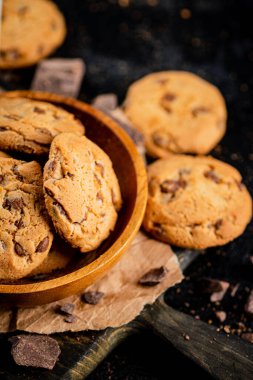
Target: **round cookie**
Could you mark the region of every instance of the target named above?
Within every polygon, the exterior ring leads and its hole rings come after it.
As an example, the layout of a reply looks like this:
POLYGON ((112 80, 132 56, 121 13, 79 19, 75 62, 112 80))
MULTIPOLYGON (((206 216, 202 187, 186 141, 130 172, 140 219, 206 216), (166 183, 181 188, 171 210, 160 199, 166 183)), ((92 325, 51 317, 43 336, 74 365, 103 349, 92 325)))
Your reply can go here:
POLYGON ((84 134, 84 127, 79 120, 75 119, 74 115, 58 107, 46 102, 37 101, 25 98, 13 98, 2 96, 0 99, 0 149, 9 150, 14 150, 27 153, 38 154, 48 153, 50 145, 54 137, 60 133, 65 132, 70 132, 75 133, 80 136, 84 134))
POLYGON ((66 28, 63 16, 57 7, 53 2, 46 0, 3 0, 3 7, 0 53, 0 69, 10 69, 32 65, 53 52, 58 46, 62 44, 66 34, 66 28))
POLYGON ((27 275, 35 268, 40 265, 47 256, 51 246, 53 238, 50 228, 48 216, 45 208, 43 194, 41 166, 35 161, 26 162, 9 158, 0 158, 0 279, 9 280, 19 279, 27 275))
POLYGON ((118 212, 121 206, 121 197, 120 190, 117 178, 113 169, 111 161, 107 154, 96 145, 85 137, 79 137, 70 133, 65 133, 57 136, 53 141, 50 149, 49 160, 45 166, 44 171, 44 187, 46 206, 50 216, 58 233, 75 248, 79 248, 81 252, 87 252, 97 248, 109 235, 116 223, 118 212))
POLYGON ((143 133, 148 154, 154 157, 165 157, 172 153, 190 153, 205 154, 215 147, 224 135, 226 128, 227 113, 224 100, 218 89, 206 81, 191 73, 180 71, 168 71, 150 74, 135 82, 129 88, 124 105, 124 110, 126 115, 138 130, 143 133))
POLYGON ((252 217, 252 200, 246 188, 241 182, 241 175, 235 168, 211 157, 194 157, 183 155, 175 155, 165 159, 161 159, 150 165, 148 169, 149 193, 147 206, 143 224, 144 228, 159 240, 173 244, 180 247, 201 249, 225 244, 242 234, 252 217))

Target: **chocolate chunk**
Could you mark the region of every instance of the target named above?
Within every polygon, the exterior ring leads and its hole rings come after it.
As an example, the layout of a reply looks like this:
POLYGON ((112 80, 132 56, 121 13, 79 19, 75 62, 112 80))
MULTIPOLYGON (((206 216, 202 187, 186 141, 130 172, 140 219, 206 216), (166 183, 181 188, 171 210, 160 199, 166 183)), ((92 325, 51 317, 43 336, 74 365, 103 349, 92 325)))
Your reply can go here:
POLYGON ((33 112, 40 114, 44 114, 47 112, 45 110, 41 108, 36 106, 35 108, 34 106, 33 112))
POLYGON ((88 291, 84 293, 83 293, 81 297, 82 301, 88 304, 94 305, 98 304, 98 303, 104 295, 104 293, 99 291, 88 291))
POLYGON ((160 266, 162 267, 152 269, 143 276, 141 278, 138 283, 141 285, 146 286, 154 286, 159 284, 165 277, 168 272, 167 268, 163 266, 160 266))
POLYGON ((205 171, 204 174, 205 177, 209 179, 218 184, 221 183, 221 179, 217 176, 215 172, 211 170, 207 171, 205 171))
POLYGON ((3 126, 0 126, 0 132, 3 132, 8 131, 8 128, 3 126))
POLYGON ((185 180, 181 179, 177 180, 165 180, 160 186, 161 192, 164 193, 169 193, 173 194, 178 190, 181 188, 183 189, 185 188, 187 184, 185 180))
POLYGON ((253 317, 253 290, 251 291, 246 304, 244 308, 245 312, 251 316, 253 317))
POLYGON ((14 221, 16 222, 14 223, 17 228, 19 229, 24 227, 24 223, 21 217, 18 221, 14 221))
POLYGON ((64 320, 65 322, 70 323, 74 323, 77 319, 75 315, 69 315, 65 317, 64 320))
POLYGON ((18 167, 17 165, 14 165, 12 169, 14 173, 15 174, 17 179, 22 182, 23 182, 24 178, 23 177, 19 172, 18 167))
POLYGON ((171 111, 171 103, 176 99, 176 95, 175 95, 171 93, 166 93, 162 98, 160 102, 161 106, 168 112, 171 113, 172 109, 171 111))
POLYGON ((4 176, 2 175, 0 175, 0 184, 2 184, 4 180, 4 176))
POLYGON ((216 311, 215 314, 217 318, 218 318, 221 323, 222 323, 226 320, 227 316, 226 312, 222 311, 216 311))
POLYGON ((224 281, 220 281, 221 290, 213 293, 211 294, 210 299, 211 302, 215 302, 222 301, 230 285, 229 283, 224 281))
POLYGON ((68 217, 66 212, 62 205, 59 203, 55 201, 53 204, 53 205, 57 207, 60 213, 61 214, 67 217, 68 217))
POLYGON ((16 210, 22 210, 24 206, 24 203, 22 198, 17 198, 9 199, 7 198, 4 203, 3 206, 5 208, 9 210, 13 209, 12 208, 16 210))
POLYGON ((26 256, 26 252, 22 246, 22 245, 16 242, 14 246, 15 251, 17 255, 21 257, 26 256))
POLYGON ((112 111, 116 109, 118 105, 118 100, 116 95, 112 93, 107 93, 109 94, 102 94, 93 99, 92 103, 93 107, 105 112, 112 111))
POLYGON ((50 170, 54 171, 56 168, 57 164, 56 160, 53 160, 49 162, 47 168, 48 166, 48 170, 50 170))
POLYGON ((0 57, 3 59, 12 61, 16 60, 21 57, 21 53, 16 49, 9 49, 5 50, 1 50, 0 53, 0 57))
POLYGON ((99 168, 101 176, 104 177, 104 167, 100 162, 96 161, 95 160, 95 165, 99 168))
POLYGON ((253 343, 253 333, 243 333, 241 336, 242 339, 250 343, 253 343))
POLYGON ((202 106, 198 107, 197 107, 193 109, 192 110, 192 114, 195 118, 196 117, 200 114, 204 114, 209 112, 211 111, 207 108, 202 106))
POLYGON ((243 183, 237 180, 235 180, 235 182, 239 190, 242 191, 244 186, 245 185, 241 184, 243 183))
POLYGON ((45 237, 38 245, 36 249, 36 253, 38 253, 45 252, 47 249, 49 245, 49 237, 45 237))
POLYGON ((58 310, 61 313, 65 315, 72 315, 75 308, 75 305, 71 303, 67 303, 62 305, 61 305, 58 310))
POLYGON ((220 228, 223 223, 223 220, 222 219, 218 219, 214 225, 214 228, 217 230, 220 228))
POLYGON ((54 197, 54 195, 52 191, 45 187, 45 190, 46 194, 50 196, 50 197, 54 197))
POLYGON ((49 369, 53 369, 59 356, 61 352, 57 341, 49 336, 43 335, 20 335, 9 338, 9 340, 12 344, 11 353, 14 360, 16 364, 29 367, 33 367, 49 369))

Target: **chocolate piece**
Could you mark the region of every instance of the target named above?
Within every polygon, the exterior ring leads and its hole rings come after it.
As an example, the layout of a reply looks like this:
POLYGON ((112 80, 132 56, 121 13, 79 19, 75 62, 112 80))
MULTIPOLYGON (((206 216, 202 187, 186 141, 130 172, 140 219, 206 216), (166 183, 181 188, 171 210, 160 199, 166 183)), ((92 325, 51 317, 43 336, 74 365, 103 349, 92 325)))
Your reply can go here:
POLYGON ((196 117, 200 114, 204 114, 209 112, 211 111, 207 108, 202 106, 198 106, 200 107, 197 107, 193 109, 192 110, 192 114, 195 118, 196 117))
POLYGON ((45 237, 38 245, 36 249, 37 254, 38 253, 45 252, 47 250, 49 243, 49 238, 47 237, 45 237))
POLYGON ((94 98, 91 104, 96 108, 102 110, 100 111, 108 112, 112 111, 116 109, 118 105, 118 100, 116 95, 112 93, 107 93, 109 94, 101 94, 94 98))
POLYGON ((39 107, 34 107, 33 112, 40 114, 44 114, 47 112, 45 110, 39 107))
POLYGON ((98 304, 98 303, 104 295, 104 293, 99 291, 88 291, 84 293, 83 293, 81 297, 82 301, 88 304, 94 305, 98 304))
POLYGON ((23 257, 21 256, 26 256, 26 252, 22 246, 22 245, 16 242, 15 243, 14 247, 15 251, 15 252, 17 255, 23 257))
POLYGON ((221 183, 221 180, 216 174, 213 170, 208 170, 210 171, 205 171, 204 174, 205 177, 209 179, 218 184, 221 183))
POLYGON ((223 222, 223 220, 222 219, 218 219, 214 225, 214 228, 217 230, 220 228, 223 222))
POLYGON ((69 315, 65 317, 64 320, 66 323, 74 323, 77 319, 75 315, 69 315))
POLYGON ((160 102, 161 105, 164 110, 170 113, 172 112, 171 107, 171 103, 176 99, 176 95, 175 95, 171 93, 166 93, 162 98, 160 102))
POLYGON ((168 272, 167 268, 163 266, 160 266, 162 267, 152 269, 143 276, 140 279, 138 283, 141 285, 146 286, 154 286, 159 284, 165 277, 168 272))
POLYGON ((0 175, 0 184, 3 183, 4 179, 4 176, 2 175, 0 175))
POLYGON ((9 340, 12 344, 11 353, 14 360, 16 364, 29 367, 33 367, 49 369, 53 369, 60 354, 60 348, 57 341, 49 336, 43 335, 20 335, 9 338, 9 340))
POLYGON ((3 207, 9 210, 12 208, 16 210, 22 210, 24 206, 24 203, 22 198, 14 198, 12 199, 6 199, 3 205, 3 207))
MULTIPOLYGON (((78 97, 79 92, 84 75, 85 71, 85 65, 82 59, 66 59, 56 58, 54 59, 48 59, 41 61, 37 69, 34 79, 32 83, 32 90, 53 92, 67 96, 78 97)), ((57 27, 53 22, 52 27, 57 27)))
POLYGON ((246 303, 244 308, 246 313, 253 317, 253 291, 252 289, 248 298, 247 303, 246 303))
POLYGON ((164 193, 169 193, 173 194, 178 190, 181 188, 183 189, 185 188, 187 184, 185 180, 181 179, 177 180, 165 180, 160 186, 161 192, 164 193))
POLYGON ((218 318, 220 322, 224 322, 226 320, 227 316, 226 312, 222 311, 216 311, 215 314, 217 318, 218 318))
POLYGON ((221 290, 213 293, 210 297, 210 301, 212 302, 216 302, 221 301, 224 297, 230 285, 229 283, 224 281, 220 281, 221 290))
POLYGON ((250 343, 253 343, 253 333, 243 333, 241 336, 242 339, 250 343))
POLYGON ((72 315, 75 307, 75 305, 71 303, 67 303, 62 305, 58 308, 58 310, 59 312, 65 315, 72 315))
POLYGON ((222 281, 214 279, 203 277, 196 283, 197 288, 201 293, 212 294, 212 293, 221 291, 223 289, 222 286, 222 281))

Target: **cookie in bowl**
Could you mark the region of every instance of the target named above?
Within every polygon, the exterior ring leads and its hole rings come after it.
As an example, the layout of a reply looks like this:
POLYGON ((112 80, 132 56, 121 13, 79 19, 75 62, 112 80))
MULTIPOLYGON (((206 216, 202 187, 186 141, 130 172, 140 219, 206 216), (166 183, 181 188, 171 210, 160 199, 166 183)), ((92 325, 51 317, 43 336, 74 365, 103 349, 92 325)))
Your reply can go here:
POLYGON ((85 129, 79 120, 74 117, 74 115, 50 103, 19 97, 12 98, 7 96, 0 96, 0 149, 17 151, 26 153, 39 155, 48 153, 50 145, 54 137, 60 133, 65 132, 70 132, 75 133, 80 136, 84 134, 85 129))
POLYGON ((197 249, 202 249, 225 244, 234 239, 243 233, 252 216, 252 200, 249 193, 243 184, 240 173, 230 165, 211 157, 194 157, 183 155, 175 155, 165 159, 161 159, 150 165, 148 169, 149 192, 147 206, 143 224, 144 229, 159 240, 181 247, 197 249))
POLYGON ((136 128, 144 135, 147 152, 150 156, 160 158, 165 157, 173 153, 188 153, 205 154, 212 150, 225 134, 227 114, 225 102, 223 96, 217 88, 203 79, 191 73, 182 71, 164 71, 150 74, 133 83, 129 89, 123 106, 126 115, 136 128))
POLYGON ((57 232, 68 242, 74 247, 79 249, 82 252, 86 252, 96 249, 109 235, 114 228, 122 202, 119 184, 110 159, 105 152, 94 143, 84 136, 80 137, 70 133, 62 133, 53 140, 50 150, 49 159, 44 168, 44 187, 46 207, 55 227, 57 232))
POLYGON ((0 158, 0 159, 0 259, 0 280, 15 280, 26 276, 42 263, 47 256, 53 241, 53 235, 51 231, 49 219, 46 211, 43 197, 42 178, 42 173, 40 165, 36 161, 26 162, 9 158, 0 158))

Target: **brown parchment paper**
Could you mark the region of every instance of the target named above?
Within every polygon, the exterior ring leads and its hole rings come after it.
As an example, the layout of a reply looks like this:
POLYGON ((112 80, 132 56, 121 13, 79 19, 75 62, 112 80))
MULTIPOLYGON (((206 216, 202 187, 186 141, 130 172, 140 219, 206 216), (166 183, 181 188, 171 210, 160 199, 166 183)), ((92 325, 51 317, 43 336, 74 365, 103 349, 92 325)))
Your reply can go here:
MULTIPOLYGON (((154 302, 158 296, 171 286, 181 281, 183 277, 179 265, 177 257, 172 251, 169 245, 158 242, 139 232, 132 244, 130 248, 116 265, 105 277, 85 290, 93 290, 105 292, 105 295, 97 305, 90 305, 83 303, 80 299, 80 295, 76 295, 60 301, 38 307, 18 310, 16 324, 16 329, 37 333, 50 334, 56 332, 90 330, 99 330, 108 327, 117 327, 127 323, 134 319, 141 311, 146 304, 150 304, 154 302), (147 272, 151 269, 162 266, 166 266, 169 272, 164 280, 156 286, 152 287, 145 287, 138 285, 138 280, 147 272), (75 306, 74 314, 77 318, 75 323, 71 323, 64 322, 64 316, 60 315, 55 312, 56 307, 67 302, 72 302, 75 306)), ((0 331, 4 332, 8 331, 8 322, 10 322, 11 314, 9 316, 7 309, 0 311, 0 331)))

